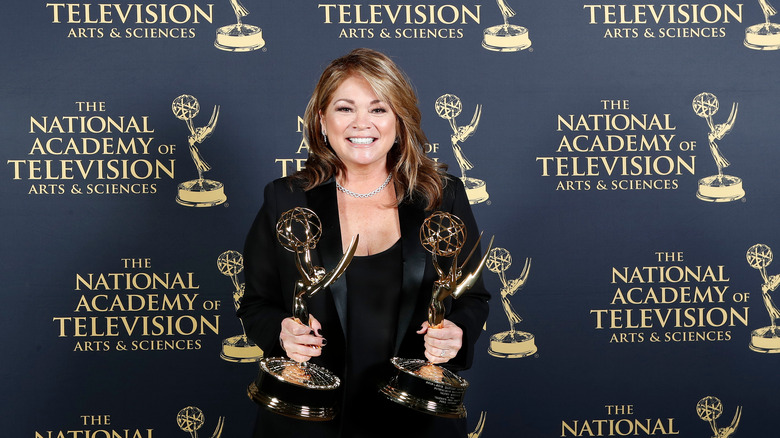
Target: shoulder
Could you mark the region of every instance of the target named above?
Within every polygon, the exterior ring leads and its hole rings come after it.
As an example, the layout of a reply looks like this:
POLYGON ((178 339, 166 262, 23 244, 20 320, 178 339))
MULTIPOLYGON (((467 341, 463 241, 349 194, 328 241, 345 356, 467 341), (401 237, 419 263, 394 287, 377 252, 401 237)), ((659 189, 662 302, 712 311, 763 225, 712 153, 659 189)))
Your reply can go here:
POLYGON ((271 191, 279 195, 282 195, 286 193, 303 192, 304 188, 300 181, 291 177, 287 176, 287 177, 278 178, 268 183, 265 187, 265 192, 271 191))
POLYGON ((441 209, 448 210, 455 204, 461 203, 465 200, 468 204, 465 188, 461 179, 450 174, 445 174, 443 181, 443 189, 441 209))

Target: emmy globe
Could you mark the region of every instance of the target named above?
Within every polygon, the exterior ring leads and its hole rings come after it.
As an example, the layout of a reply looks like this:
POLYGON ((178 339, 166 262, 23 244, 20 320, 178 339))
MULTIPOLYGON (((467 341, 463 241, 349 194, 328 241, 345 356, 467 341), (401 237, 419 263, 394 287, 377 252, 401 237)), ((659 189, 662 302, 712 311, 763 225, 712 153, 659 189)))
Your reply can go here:
POLYGON ((718 427, 716 420, 721 417, 724 410, 723 404, 719 398, 712 396, 706 396, 697 402, 696 410, 697 414, 701 420, 706 421, 710 426, 714 434, 714 438, 728 438, 732 436, 740 423, 742 411, 742 407, 738 406, 732 421, 729 426, 723 427, 718 427))

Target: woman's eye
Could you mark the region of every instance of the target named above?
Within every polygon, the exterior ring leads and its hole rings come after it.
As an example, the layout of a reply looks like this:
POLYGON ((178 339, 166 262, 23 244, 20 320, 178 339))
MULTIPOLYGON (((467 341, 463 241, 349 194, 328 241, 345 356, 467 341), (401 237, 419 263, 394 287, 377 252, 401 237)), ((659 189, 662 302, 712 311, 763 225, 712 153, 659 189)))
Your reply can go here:
POLYGON ((374 113, 385 113, 388 111, 384 108, 375 108, 371 111, 374 113))
POLYGON ((336 110, 338 112, 350 112, 351 110, 351 108, 349 107, 337 107, 336 110))

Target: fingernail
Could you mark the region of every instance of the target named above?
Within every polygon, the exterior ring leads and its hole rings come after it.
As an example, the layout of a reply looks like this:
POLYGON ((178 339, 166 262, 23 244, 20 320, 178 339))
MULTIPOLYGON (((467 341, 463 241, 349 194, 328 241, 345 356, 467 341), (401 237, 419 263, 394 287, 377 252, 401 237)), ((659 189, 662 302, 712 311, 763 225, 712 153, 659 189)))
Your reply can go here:
POLYGON ((315 335, 315 331, 313 330, 312 329, 309 333, 309 335, 315 335))
POLYGON ((317 336, 322 336, 320 329, 317 329, 317 336))
POLYGON ((321 343, 322 346, 325 346, 327 344, 327 340, 324 338, 322 338, 321 343))

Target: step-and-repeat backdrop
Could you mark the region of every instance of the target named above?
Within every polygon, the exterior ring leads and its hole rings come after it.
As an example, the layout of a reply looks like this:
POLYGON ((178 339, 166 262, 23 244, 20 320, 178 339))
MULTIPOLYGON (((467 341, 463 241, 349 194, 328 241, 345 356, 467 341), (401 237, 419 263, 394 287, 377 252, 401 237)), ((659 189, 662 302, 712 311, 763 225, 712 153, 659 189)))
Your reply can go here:
POLYGON ((472 370, 461 373, 471 384, 466 396, 469 430, 482 437, 773 436, 777 434, 780 263, 773 264, 773 251, 779 251, 780 81, 780 18, 770 0, 588 2, 577 0, 331 2, 261 0, 89 1, 14 0, 3 7, 0 124, 2 219, 2 409, 7 437, 43 438, 246 437, 257 407, 245 394, 262 352, 244 342, 242 325, 234 314, 243 289, 242 246, 267 182, 300 169, 307 155, 301 116, 322 67, 354 47, 371 47, 389 54, 409 75, 418 92, 428 152, 465 181, 478 225, 496 240, 483 276, 494 297, 472 370))

